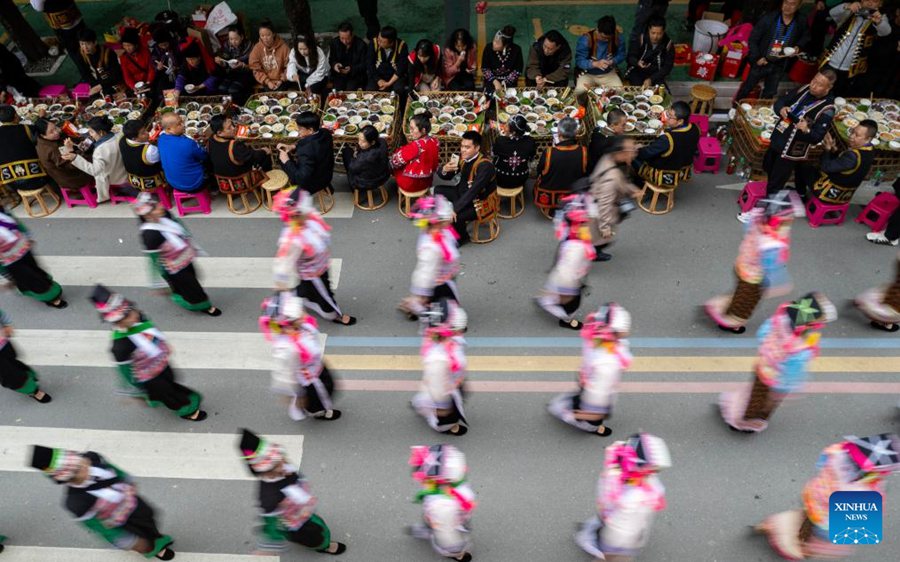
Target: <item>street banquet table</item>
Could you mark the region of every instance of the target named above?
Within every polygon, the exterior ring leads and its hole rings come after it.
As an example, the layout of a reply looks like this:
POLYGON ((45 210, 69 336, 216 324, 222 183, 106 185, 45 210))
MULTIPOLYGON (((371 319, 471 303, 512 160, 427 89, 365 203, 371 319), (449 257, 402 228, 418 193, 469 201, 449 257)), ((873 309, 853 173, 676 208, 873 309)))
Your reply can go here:
MULTIPOLYGON (((419 95, 411 93, 407 103, 402 128, 406 141, 410 141, 409 132, 409 120, 413 115, 429 111, 432 115, 431 133, 440 141, 440 163, 446 163, 453 154, 458 154, 462 135, 467 131, 485 132, 486 112, 490 105, 490 101, 484 93, 468 91, 440 91, 419 95)), ((490 147, 482 146, 483 152, 488 153, 490 147)))
POLYGON ((609 112, 614 109, 621 109, 627 116, 625 131, 626 136, 632 137, 638 146, 648 145, 664 130, 665 118, 665 111, 670 108, 673 102, 672 96, 665 86, 660 85, 653 88, 645 89, 641 87, 627 86, 616 88, 596 88, 589 93, 590 119, 591 129, 598 124, 605 124, 609 112))
POLYGON ((352 91, 337 91, 330 93, 322 109, 322 125, 333 133, 335 163, 335 171, 342 173, 346 172, 341 153, 344 146, 357 146, 357 135, 366 125, 372 125, 386 142, 390 152, 397 147, 399 135, 398 121, 400 117, 397 97, 395 93, 352 91))
POLYGON ((835 103, 837 110, 833 124, 834 136, 841 148, 847 148, 850 130, 863 119, 871 119, 878 124, 878 136, 873 142, 875 153, 872 167, 867 177, 870 179, 893 178, 900 174, 900 102, 891 99, 849 98, 836 98, 835 103))

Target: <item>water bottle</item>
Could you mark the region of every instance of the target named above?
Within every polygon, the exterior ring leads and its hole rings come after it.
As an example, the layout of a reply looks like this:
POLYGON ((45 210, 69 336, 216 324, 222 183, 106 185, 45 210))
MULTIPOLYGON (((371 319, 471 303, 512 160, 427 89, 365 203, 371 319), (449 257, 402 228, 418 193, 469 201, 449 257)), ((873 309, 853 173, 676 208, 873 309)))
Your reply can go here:
POLYGON ((883 174, 882 170, 878 169, 876 169, 872 179, 874 187, 878 187, 880 185, 883 174))
POLYGON ((552 141, 554 146, 555 146, 559 143, 558 128, 555 124, 551 129, 552 135, 553 141, 552 141))

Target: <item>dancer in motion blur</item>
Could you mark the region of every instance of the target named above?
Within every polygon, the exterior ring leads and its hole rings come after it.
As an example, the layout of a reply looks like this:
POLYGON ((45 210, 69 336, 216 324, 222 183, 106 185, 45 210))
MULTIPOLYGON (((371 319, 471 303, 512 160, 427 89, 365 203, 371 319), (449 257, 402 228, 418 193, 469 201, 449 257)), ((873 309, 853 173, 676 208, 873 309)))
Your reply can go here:
POLYGON ((333 407, 335 381, 323 360, 323 351, 316 320, 304 312, 303 299, 289 292, 281 292, 264 300, 259 325, 266 339, 271 343, 276 366, 272 373, 272 390, 277 394, 290 397, 289 416, 296 421, 304 420, 307 416, 326 421, 333 421, 341 417, 342 412, 333 407))
POLYGON ((758 331, 759 349, 754 378, 751 384, 738 391, 724 393, 718 398, 722 417, 731 429, 748 433, 759 433, 767 428, 769 418, 788 394, 801 391, 808 377, 807 366, 818 354, 821 331, 825 323, 836 319, 837 314, 834 306, 821 293, 810 293, 794 301, 782 304, 771 318, 764 322, 758 331))
POLYGON ((459 269, 459 252, 456 233, 451 226, 454 214, 452 204, 443 196, 437 195, 433 197, 423 197, 417 201, 410 216, 422 231, 419 235, 416 248, 417 263, 412 275, 410 295, 403 300, 398 307, 410 320, 414 320, 427 311, 430 304, 442 298, 448 298, 460 303, 455 279, 459 269))
POLYGON ((896 272, 893 282, 888 285, 869 289, 856 297, 854 303, 870 321, 870 325, 874 328, 890 332, 900 331, 900 253, 896 258, 896 272))
POLYGON ((476 506, 475 493, 467 482, 467 468, 465 456, 458 448, 450 445, 412 446, 409 464, 413 469, 412 476, 422 487, 416 494, 414 501, 423 505, 423 523, 407 527, 407 532, 416 538, 430 541, 435 552, 447 558, 463 562, 472 561, 470 531, 467 525, 476 506))
POLYGON ((33 243, 29 232, 26 227, 0 204, 0 274, 22 294, 43 303, 49 307, 60 309, 65 309, 69 305, 62 297, 62 288, 52 277, 39 266, 32 252, 33 243))
POLYGON ((14 332, 10 317, 0 308, 0 386, 28 396, 40 403, 49 403, 52 399, 50 395, 40 389, 37 374, 32 368, 18 359, 17 352, 11 340, 14 332))
POLYGON ((631 315, 617 303, 606 303, 595 313, 589 315, 581 331, 582 341, 582 363, 579 375, 579 391, 575 393, 562 393, 547 406, 550 413, 564 422, 584 431, 604 436, 610 435, 612 430, 605 422, 610 418, 616 395, 616 388, 621 378, 622 371, 630 366, 632 358, 627 338, 631 328, 631 315))
POLYGON ((748 211, 744 237, 735 264, 735 273, 737 277, 737 285, 732 295, 717 296, 705 303, 706 312, 722 330, 740 334, 745 332, 747 322, 762 298, 787 295, 792 287, 786 270, 790 252, 790 230, 795 212, 787 191, 783 191, 770 200, 761 200, 760 206, 748 211))
POLYGON ((773 514, 754 527, 755 531, 765 535, 771 547, 783 558, 789 560, 820 559, 838 559, 851 556, 858 546, 843 541, 837 534, 844 529, 829 529, 829 498, 833 492, 857 492, 872 491, 885 495, 884 479, 887 475, 900 471, 900 438, 895 434, 880 434, 867 437, 848 436, 841 442, 830 445, 822 451, 816 465, 818 473, 807 482, 802 491, 802 508, 773 514))
POLYGON ((148 558, 171 561, 175 556, 175 552, 171 547, 173 540, 170 536, 161 534, 157 527, 154 510, 138 493, 136 484, 130 475, 109 462, 96 452, 79 452, 62 449, 55 449, 35 445, 33 449, 31 466, 42 471, 56 483, 66 486, 64 506, 78 522, 120 550, 137 552, 148 558))
POLYGON ((589 224, 596 215, 596 208, 591 197, 584 194, 570 195, 562 199, 563 209, 555 214, 555 238, 560 242, 553 267, 541 293, 536 299, 537 304, 551 315, 559 319, 559 326, 579 331, 583 326, 582 322, 573 317, 580 305, 586 278, 597 252, 592 244, 589 224))
POLYGON ((661 438, 645 433, 632 435, 625 441, 617 441, 605 448, 604 471, 599 478, 597 488, 597 515, 582 524, 575 536, 576 543, 586 552, 594 556, 596 561, 627 562, 634 560, 648 541, 649 532, 656 514, 666 508, 666 498, 665 489, 657 476, 658 471, 672 466, 668 448, 661 438))
POLYGON ((462 390, 465 380, 466 368, 465 341, 462 335, 466 331, 467 314, 454 300, 442 299, 432 305, 432 310, 422 316, 425 325, 421 351, 423 374, 421 389, 412 399, 412 406, 423 417, 431 428, 438 432, 456 435, 464 435, 468 430, 468 422, 464 415, 462 390))
POLYGON ((283 447, 255 434, 249 430, 243 428, 239 447, 241 455, 253 476, 259 480, 258 495, 259 505, 263 522, 257 549, 258 554, 273 555, 287 551, 288 542, 299 544, 317 552, 333 555, 339 555, 346 551, 346 544, 331 540, 331 531, 322 518, 315 512, 318 501, 312 494, 307 480, 297 467, 289 463, 283 447))

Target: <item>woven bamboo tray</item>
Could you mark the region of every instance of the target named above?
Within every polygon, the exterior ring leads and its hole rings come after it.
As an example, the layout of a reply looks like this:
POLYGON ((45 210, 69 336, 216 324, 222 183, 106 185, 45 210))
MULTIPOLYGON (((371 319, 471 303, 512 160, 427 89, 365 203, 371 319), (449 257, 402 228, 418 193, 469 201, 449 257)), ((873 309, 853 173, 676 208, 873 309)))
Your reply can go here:
MULTIPOLYGON (((157 108, 153 121, 158 122, 162 114, 174 111, 182 115, 188 126, 188 121, 192 121, 190 115, 192 111, 198 111, 201 117, 207 114, 202 112, 205 106, 210 106, 209 116, 217 114, 226 114, 233 108, 229 96, 181 96, 177 108, 162 105, 157 108)), ((208 120, 197 118, 198 123, 196 127, 186 126, 186 134, 199 142, 205 142, 208 130, 208 120), (192 132, 193 128, 197 130, 192 132)))
MULTIPOLYGON (((487 153, 489 149, 489 136, 485 127, 486 119, 486 112, 490 105, 490 101, 482 94, 475 92, 442 91, 444 92, 428 92, 427 95, 419 96, 412 94, 407 102, 402 124, 403 139, 399 142, 409 142, 409 121, 417 107, 416 103, 424 97, 439 103, 439 109, 454 104, 452 100, 460 96, 476 102, 484 99, 484 104, 475 103, 470 111, 476 115, 475 120, 464 123, 468 130, 475 130, 481 132, 484 138, 482 152, 487 153)), ((448 162, 451 156, 459 153, 459 147, 461 143, 461 137, 454 134, 447 134, 442 130, 434 135, 440 142, 439 155, 441 165, 448 162)), ((435 125, 434 117, 431 124, 435 125)))
MULTIPOLYGON (((874 160, 866 179, 872 179, 879 171, 881 176, 890 181, 900 173, 900 150, 890 148, 889 141, 880 140, 878 145, 874 147, 874 160)), ((840 113, 832 123, 832 135, 835 139, 838 146, 841 150, 848 148, 849 130, 845 123, 839 119, 840 113)), ((891 103, 895 105, 900 105, 899 101, 888 99, 870 99, 870 103, 891 103)), ((848 105, 859 106, 860 98, 847 98, 848 105)), ((879 124, 879 135, 888 132, 883 124, 879 124)), ((900 137, 895 140, 900 141, 900 137)))
MULTIPOLYGON (((347 173, 342 159, 341 150, 346 146, 353 147, 357 145, 357 132, 345 133, 342 127, 343 123, 336 120, 331 122, 325 121, 325 115, 331 112, 332 104, 339 102, 345 103, 349 102, 358 107, 365 101, 369 106, 365 109, 371 113, 363 119, 374 123, 374 117, 378 117, 381 121, 387 125, 381 136, 386 140, 389 151, 393 151, 398 145, 400 122, 399 101, 394 94, 382 92, 342 91, 331 93, 321 109, 323 116, 323 126, 333 131, 335 170, 339 173, 347 173), (381 100, 393 99, 393 114, 387 113, 374 106, 381 106, 381 100), (391 117, 391 121, 383 121, 382 116, 391 117)), ((352 117, 351 112, 355 113, 356 109, 350 109, 344 117, 352 117)))
POLYGON ((27 98, 23 104, 16 104, 16 109, 23 124, 32 124, 38 117, 38 107, 42 105, 47 105, 45 117, 59 125, 66 121, 74 121, 81 110, 81 107, 76 101, 64 96, 58 97, 36 98, 27 98), (60 111, 51 111, 50 108, 58 104, 60 107, 60 111), (70 106, 71 111, 62 111, 66 106, 70 106))
MULTIPOLYGON (((142 105, 138 98, 125 98, 111 102, 115 107, 116 115, 109 114, 109 110, 103 109, 105 116, 109 117, 113 122, 113 132, 117 133, 121 131, 122 126, 128 120, 128 114, 135 111, 141 113, 135 119, 142 120, 146 115, 148 108, 142 105), (130 110, 126 104, 131 104, 130 110), (123 106, 127 107, 123 112, 123 106), (123 113, 119 114, 120 110, 123 113)), ((96 115, 96 111, 92 109, 92 105, 87 103, 76 116, 76 123, 84 127, 90 119, 96 115)))
MULTIPOLYGON (((590 110, 587 114, 590 118, 590 125, 591 131, 597 123, 603 120, 603 115, 611 109, 610 105, 616 104, 604 103, 603 100, 614 95, 635 97, 643 95, 644 88, 637 86, 624 86, 620 88, 607 89, 602 96, 596 92, 599 88, 590 91, 588 95, 590 110)), ((646 146, 655 140, 663 130, 662 127, 657 133, 648 134, 642 131, 640 126, 624 135, 633 139, 638 147, 646 146)), ((660 105, 666 110, 670 108, 673 102, 671 94, 665 87, 661 87, 661 95, 663 99, 660 105)), ((636 105, 636 101, 630 101, 631 105, 636 105)))

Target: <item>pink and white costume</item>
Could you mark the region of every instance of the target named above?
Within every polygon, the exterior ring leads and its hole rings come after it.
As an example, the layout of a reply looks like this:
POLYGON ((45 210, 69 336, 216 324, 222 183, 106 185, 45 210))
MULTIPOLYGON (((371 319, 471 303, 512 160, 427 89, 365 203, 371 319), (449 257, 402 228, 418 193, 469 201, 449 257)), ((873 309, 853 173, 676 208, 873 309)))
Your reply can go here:
POLYGON ((854 303, 871 321, 872 326, 889 332, 894 332, 900 329, 900 253, 896 260, 896 273, 892 284, 869 289, 856 297, 854 303))
POLYGON ((586 552, 602 560, 608 555, 616 555, 618 561, 635 557, 646 544, 656 513, 666 508, 665 489, 655 473, 672 465, 667 446, 663 439, 644 433, 631 436, 628 440, 615 442, 605 449, 604 472, 599 478, 597 488, 597 515, 583 524, 575 536, 576 543, 586 552))
POLYGON ((455 278, 459 270, 459 253, 456 234, 450 225, 454 209, 447 199, 440 195, 418 199, 410 216, 422 230, 418 238, 416 249, 417 262, 411 278, 410 295, 399 306, 400 310, 417 317, 426 313, 428 305, 442 298, 447 298, 460 302, 455 278))

